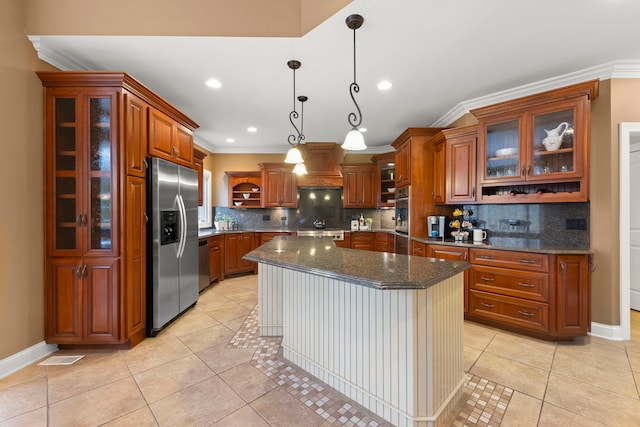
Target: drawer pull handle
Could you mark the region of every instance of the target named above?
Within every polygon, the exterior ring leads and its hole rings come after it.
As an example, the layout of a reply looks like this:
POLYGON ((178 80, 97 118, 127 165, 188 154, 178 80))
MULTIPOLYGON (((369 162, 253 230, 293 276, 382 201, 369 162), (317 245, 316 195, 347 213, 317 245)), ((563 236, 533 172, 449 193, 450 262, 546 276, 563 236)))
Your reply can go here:
POLYGON ((534 286, 534 285, 526 283, 519 282, 518 285, 523 286, 521 287, 533 288, 534 286))
POLYGON ((537 261, 533 260, 525 259, 520 259, 519 261, 520 263, 529 264, 533 264, 537 261))
POLYGON ((534 314, 526 311, 520 310, 519 309, 518 313, 524 316, 526 316, 530 317, 534 316, 534 314))
POLYGON ((492 278, 481 276, 481 278, 480 276, 481 280, 488 281, 493 282, 491 281, 496 281, 494 280, 496 279, 492 278))
POLYGON ((482 255, 480 256, 479 257, 479 258, 484 259, 492 260, 496 258, 493 256, 486 255, 482 255))
POLYGON ((488 308, 493 308, 496 307, 492 304, 490 304, 482 302, 481 305, 488 308))

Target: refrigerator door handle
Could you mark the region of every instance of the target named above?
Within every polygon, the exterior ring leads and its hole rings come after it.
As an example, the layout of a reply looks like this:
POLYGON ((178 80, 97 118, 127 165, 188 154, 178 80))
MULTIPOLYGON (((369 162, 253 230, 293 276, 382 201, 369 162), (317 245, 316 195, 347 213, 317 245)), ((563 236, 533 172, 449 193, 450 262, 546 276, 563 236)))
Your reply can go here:
POLYGON ((177 258, 182 258, 182 257, 186 243, 187 228, 187 224, 186 209, 181 195, 179 193, 176 198, 180 215, 180 240, 178 245, 177 258))

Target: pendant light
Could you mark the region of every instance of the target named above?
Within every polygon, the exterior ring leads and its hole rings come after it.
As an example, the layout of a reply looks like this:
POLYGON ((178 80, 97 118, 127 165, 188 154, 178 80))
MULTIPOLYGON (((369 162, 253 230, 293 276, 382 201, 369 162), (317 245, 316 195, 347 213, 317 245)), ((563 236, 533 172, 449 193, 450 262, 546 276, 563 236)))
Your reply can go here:
POLYGON ((297 134, 290 134, 288 138, 288 143, 292 146, 287 153, 285 160, 286 163, 297 164, 294 168, 294 173, 299 174, 305 174, 307 173, 301 153, 297 146, 305 139, 303 132, 304 103, 309 99, 305 96, 298 96, 297 99, 301 104, 301 113, 299 116, 296 107, 295 82, 295 71, 300 68, 302 62, 295 60, 291 60, 287 62, 288 67, 293 71, 293 109, 289 115, 289 120, 297 134), (295 124, 294 120, 298 119, 300 116, 300 130, 295 124))
POLYGON ((361 132, 358 128, 362 122, 362 113, 355 99, 354 93, 359 93, 359 86, 356 81, 356 30, 362 26, 364 19, 361 15, 355 14, 346 17, 346 24, 348 28, 353 30, 354 62, 354 77, 353 81, 350 85, 350 96, 354 103, 358 113, 352 112, 348 114, 348 121, 352 128, 347 134, 342 145, 342 149, 357 151, 364 150, 367 148, 364 141, 364 138, 361 132))

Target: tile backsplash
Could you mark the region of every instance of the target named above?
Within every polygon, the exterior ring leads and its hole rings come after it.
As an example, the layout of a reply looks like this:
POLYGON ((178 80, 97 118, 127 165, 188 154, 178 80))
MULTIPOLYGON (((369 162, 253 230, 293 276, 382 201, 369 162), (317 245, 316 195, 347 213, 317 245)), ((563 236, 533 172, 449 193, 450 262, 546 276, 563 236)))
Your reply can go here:
POLYGON ((465 205, 464 208, 473 211, 472 221, 477 227, 485 229, 489 237, 539 239, 546 242, 561 244, 566 243, 572 246, 589 247, 589 230, 590 224, 589 217, 590 207, 589 202, 583 203, 512 204, 496 205, 465 205))

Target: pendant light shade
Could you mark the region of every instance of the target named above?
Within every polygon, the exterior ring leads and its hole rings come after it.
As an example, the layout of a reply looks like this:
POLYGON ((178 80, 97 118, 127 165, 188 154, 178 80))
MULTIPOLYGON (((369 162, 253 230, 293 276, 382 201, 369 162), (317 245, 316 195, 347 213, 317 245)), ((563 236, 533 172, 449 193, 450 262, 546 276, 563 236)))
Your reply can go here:
POLYGON ((351 112, 348 116, 348 121, 352 128, 348 133, 342 146, 343 149, 357 151, 364 150, 367 148, 362 134, 359 129, 358 129, 362 122, 362 114, 359 106, 355 98, 355 94, 359 92, 359 86, 356 81, 356 30, 362 26, 364 19, 361 15, 354 14, 346 17, 346 24, 348 28, 353 30, 353 44, 354 78, 349 88, 351 98, 355 105, 357 112, 351 112))
POLYGON ((306 166, 305 165, 303 162, 296 164, 292 172, 298 175, 303 175, 307 174, 306 166))
POLYGON ((364 138, 361 132, 357 129, 353 129, 348 132, 342 145, 342 148, 346 150, 357 151, 365 150, 367 148, 365 144, 364 138))
POLYGON ((293 146, 295 147, 290 148, 285 159, 285 163, 289 163, 294 164, 303 163, 303 159, 300 150, 296 147, 298 146, 293 146))

